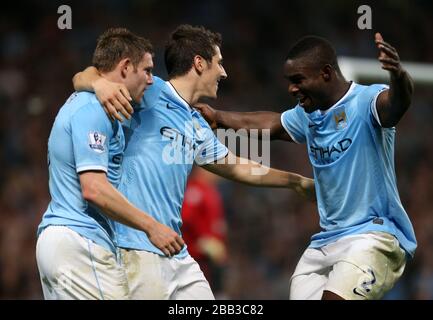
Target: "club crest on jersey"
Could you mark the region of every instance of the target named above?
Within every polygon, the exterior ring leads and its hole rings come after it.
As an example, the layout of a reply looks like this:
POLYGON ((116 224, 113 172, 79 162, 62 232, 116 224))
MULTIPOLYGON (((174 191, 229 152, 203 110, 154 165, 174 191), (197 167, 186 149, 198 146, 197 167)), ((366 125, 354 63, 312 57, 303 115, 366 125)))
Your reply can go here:
POLYGON ((200 124, 198 120, 194 118, 192 120, 194 131, 195 136, 197 139, 198 140, 204 140, 204 133, 203 129, 200 124))
POLYGON ((89 147, 93 150, 98 153, 102 153, 105 152, 105 144, 106 136, 100 133, 95 131, 91 131, 88 135, 89 139, 89 147))
POLYGON ((333 115, 337 131, 343 129, 347 127, 347 119, 346 114, 344 109, 338 109, 340 110, 335 110, 333 115))

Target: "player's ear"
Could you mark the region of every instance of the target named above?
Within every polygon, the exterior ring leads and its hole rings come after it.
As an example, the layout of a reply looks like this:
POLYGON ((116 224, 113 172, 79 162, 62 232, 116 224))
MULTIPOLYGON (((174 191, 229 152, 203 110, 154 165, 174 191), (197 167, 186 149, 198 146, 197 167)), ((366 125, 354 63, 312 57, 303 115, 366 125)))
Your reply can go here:
POLYGON ((329 64, 326 64, 321 70, 321 74, 322 78, 326 81, 330 81, 332 77, 332 73, 334 72, 334 68, 329 64))
POLYGON ((206 60, 201 56, 199 55, 195 55, 193 61, 193 67, 199 75, 200 74, 202 73, 204 69, 206 64, 206 60))
POLYGON ((118 66, 120 70, 122 78, 126 78, 128 73, 129 72, 130 72, 133 67, 131 60, 128 58, 124 58, 119 62, 118 66))

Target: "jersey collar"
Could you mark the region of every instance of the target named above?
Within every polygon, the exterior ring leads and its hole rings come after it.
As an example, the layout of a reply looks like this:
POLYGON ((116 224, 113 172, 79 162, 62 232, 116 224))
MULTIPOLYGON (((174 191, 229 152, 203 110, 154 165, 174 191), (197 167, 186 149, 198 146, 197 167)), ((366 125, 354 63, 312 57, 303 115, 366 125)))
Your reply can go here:
POLYGON ((346 99, 352 92, 356 86, 356 83, 352 81, 351 80, 351 84, 349 88, 342 98, 341 98, 333 105, 329 108, 325 110, 319 110, 319 112, 323 115, 327 114, 330 111, 335 108, 339 105, 340 105, 342 101, 346 99))
POLYGON ((193 109, 191 107, 184 98, 181 97, 172 84, 168 81, 166 81, 167 86, 168 86, 172 93, 181 103, 183 105, 188 109, 186 110, 193 111, 193 109))

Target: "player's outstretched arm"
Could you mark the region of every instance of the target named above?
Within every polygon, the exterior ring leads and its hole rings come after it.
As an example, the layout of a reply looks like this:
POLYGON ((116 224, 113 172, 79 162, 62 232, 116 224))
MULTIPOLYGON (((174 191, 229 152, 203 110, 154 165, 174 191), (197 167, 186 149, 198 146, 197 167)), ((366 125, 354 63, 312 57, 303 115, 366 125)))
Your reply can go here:
POLYGON ((75 91, 85 91, 94 92, 105 111, 113 120, 116 119, 123 122, 123 118, 118 114, 121 113, 125 118, 130 119, 133 109, 130 102, 132 99, 127 88, 124 84, 110 81, 102 77, 99 72, 95 67, 91 66, 82 71, 75 74, 72 80, 75 91))
POLYGON ((220 160, 216 163, 205 165, 203 168, 218 175, 231 180, 254 186, 267 187, 286 188, 291 189, 309 200, 316 201, 314 180, 295 173, 270 168, 248 159, 240 158, 230 153, 224 160, 224 161, 220 160))
POLYGON ((277 139, 289 141, 292 141, 291 137, 286 132, 281 123, 281 113, 263 111, 255 112, 233 112, 217 110, 204 103, 199 103, 193 106, 198 110, 210 125, 212 129, 221 128, 231 128, 236 130, 241 129, 259 129, 259 137, 261 138, 263 128, 264 129, 269 129, 271 139, 277 139))
POLYGON ((390 73, 390 89, 381 93, 377 100, 376 106, 382 127, 392 127, 396 125, 410 106, 414 86, 411 78, 407 71, 401 66, 400 59, 396 49, 386 42, 383 39, 380 33, 375 33, 375 42, 380 52, 378 59, 382 65, 382 69, 388 70, 390 73))
POLYGON ((82 189, 82 194, 85 200, 90 202, 99 208, 110 218, 124 224, 142 231, 146 233, 150 241, 166 255, 171 256, 179 253, 185 243, 178 234, 170 228, 160 223, 148 214, 135 207, 116 189, 110 184, 104 172, 88 171, 80 174, 80 181, 82 189))

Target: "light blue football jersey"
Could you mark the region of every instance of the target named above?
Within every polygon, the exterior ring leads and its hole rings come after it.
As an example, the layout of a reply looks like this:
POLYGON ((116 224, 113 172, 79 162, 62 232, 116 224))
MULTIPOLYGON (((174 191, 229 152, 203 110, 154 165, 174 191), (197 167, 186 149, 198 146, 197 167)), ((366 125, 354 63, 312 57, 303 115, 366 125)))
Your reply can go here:
MULTIPOLYGON (((126 143, 123 165, 123 172, 119 189, 128 199, 132 204, 151 215, 158 221, 170 227, 181 235, 181 211, 187 179, 194 163, 201 165, 212 163, 228 155, 228 149, 218 141, 207 123, 198 112, 191 108, 186 101, 180 97, 170 83, 154 76, 154 84, 146 90, 141 104, 135 111, 131 120, 124 122, 124 128, 126 143)), ((116 228, 119 246, 124 248, 148 251, 162 255, 164 254, 151 243, 145 233, 116 222, 116 228)), ((186 246, 176 257, 182 258, 187 255, 186 246)))
POLYGON ((60 110, 56 118, 51 131, 48 144, 49 189, 51 196, 51 200, 38 228, 38 236, 46 226, 55 225, 66 226, 83 236, 115 253, 115 245, 114 226, 112 221, 83 199, 79 177, 79 172, 94 170, 107 172, 108 181, 116 187, 120 183, 121 165, 125 143, 123 130, 118 121, 111 122, 108 118, 94 94, 86 92, 73 93, 60 110))
POLYGON ((300 105, 283 113, 280 119, 283 126, 295 142, 307 144, 309 158, 313 167, 320 220, 321 232, 312 236, 310 247, 320 247, 335 241, 344 236, 375 231, 382 231, 395 235, 403 249, 412 257, 417 245, 412 225, 401 203, 397 188, 394 164, 394 150, 395 128, 381 128, 375 104, 378 96, 387 87, 383 85, 362 86, 353 82, 350 89, 337 103, 324 113, 320 109, 308 115, 300 105))

